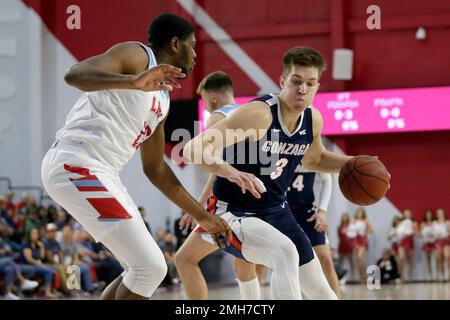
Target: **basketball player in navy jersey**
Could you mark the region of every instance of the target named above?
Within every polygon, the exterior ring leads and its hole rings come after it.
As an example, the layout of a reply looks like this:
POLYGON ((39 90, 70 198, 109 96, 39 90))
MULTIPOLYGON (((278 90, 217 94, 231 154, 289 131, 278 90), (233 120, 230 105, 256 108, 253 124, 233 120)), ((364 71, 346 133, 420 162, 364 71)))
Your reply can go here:
MULTIPOLYGON (((330 286, 337 296, 340 297, 340 292, 339 281, 335 270, 331 253, 326 234, 327 227, 326 212, 331 197, 332 183, 331 175, 327 173, 321 173, 311 172, 305 169, 299 164, 295 170, 295 175, 290 187, 288 187, 287 198, 290 208, 297 222, 306 234, 320 262, 321 266, 330 286), (320 190, 317 205, 314 191, 314 185, 315 179, 320 179, 320 190)), ((235 264, 235 269, 238 276, 238 281, 242 299, 246 300, 259 299, 260 295, 260 288, 256 276, 255 265, 236 259, 235 264), (243 277, 247 282, 242 281, 243 277)))
MULTIPOLYGON (((206 239, 201 228, 197 228, 180 250, 176 253, 175 260, 178 270, 181 270, 182 279, 188 295, 192 299, 206 299, 208 292, 206 283, 198 266, 199 261, 205 256, 217 250, 216 246, 206 239), (183 261, 186 257, 189 261, 183 261), (196 276, 190 276, 193 272, 196 276)), ((239 106, 235 102, 232 81, 228 75, 221 71, 215 71, 206 76, 200 83, 196 92, 201 96, 205 103, 206 109, 210 112, 210 116, 207 122, 206 128, 210 127, 219 121, 231 115, 239 106)), ((248 268, 254 266, 244 260, 235 257, 233 265, 237 276, 240 289, 242 293, 241 296, 246 299, 259 299, 259 286, 255 270, 248 268)), ((206 206, 207 200, 213 196, 212 189, 213 183, 215 179, 215 175, 210 174, 206 184, 198 200, 200 204, 206 206)), ((180 229, 184 228, 195 227, 196 223, 195 219, 189 214, 184 214, 180 221, 180 229)))
POLYGON ((210 215, 188 194, 164 160, 164 122, 169 109, 170 100, 168 91, 180 87, 177 78, 183 78, 193 67, 196 59, 194 29, 188 21, 171 14, 163 14, 154 19, 149 28, 149 46, 139 42, 126 42, 115 45, 105 53, 87 59, 72 66, 65 75, 66 82, 84 92, 69 114, 64 126, 56 135, 56 139, 44 158, 41 171, 43 184, 49 195, 79 221, 94 238, 105 245, 121 263, 125 271, 104 290, 101 299, 148 299, 164 278, 167 268, 163 255, 147 229, 137 207, 120 181, 119 172, 139 148, 144 172, 152 183, 173 202, 196 217, 197 221, 216 239, 220 234, 224 239, 230 237, 230 229, 222 219, 210 215))
POLYGON ((232 254, 255 264, 262 264, 272 269, 271 290, 274 299, 301 299, 300 285, 307 296, 312 299, 336 299, 336 296, 329 286, 307 237, 294 218, 286 201, 286 191, 292 181, 295 169, 300 162, 309 170, 323 172, 337 172, 353 157, 333 153, 325 150, 320 136, 323 124, 320 112, 310 106, 319 87, 319 79, 325 67, 325 59, 317 50, 305 47, 294 47, 285 54, 283 62, 283 72, 280 78, 281 91, 279 95, 265 95, 239 108, 228 117, 220 121, 188 143, 184 149, 184 155, 193 162, 200 165, 209 172, 217 176, 213 188, 214 197, 210 201, 210 209, 217 215, 221 216, 230 226, 233 232, 232 245, 225 249, 232 254), (225 149, 224 157, 228 162, 223 160, 221 152, 225 149), (231 139, 224 138, 231 134, 231 139))
POLYGON ((327 208, 331 197, 332 183, 331 175, 327 173, 321 173, 311 172, 303 168, 301 164, 296 169, 296 174, 291 185, 288 189, 287 198, 291 210, 297 222, 307 235, 319 260, 329 284, 337 296, 340 297, 340 292, 339 281, 334 266, 333 260, 326 233, 328 227, 326 217, 327 208), (317 178, 321 184, 319 197, 317 203, 314 191, 314 183, 317 178))

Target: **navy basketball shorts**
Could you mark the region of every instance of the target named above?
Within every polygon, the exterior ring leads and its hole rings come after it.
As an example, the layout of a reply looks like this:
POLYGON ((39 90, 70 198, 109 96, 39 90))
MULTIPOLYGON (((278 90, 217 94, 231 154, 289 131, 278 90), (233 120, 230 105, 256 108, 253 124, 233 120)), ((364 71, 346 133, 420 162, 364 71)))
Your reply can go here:
MULTIPOLYGON (((263 212, 254 212, 254 210, 247 208, 237 208, 214 197, 209 201, 209 208, 210 212, 223 218, 230 226, 233 233, 231 245, 223 250, 238 258, 245 259, 241 253, 243 238, 243 234, 240 229, 240 221, 249 217, 261 219, 269 224, 289 238, 296 246, 300 259, 299 266, 303 265, 311 261, 314 257, 312 246, 306 234, 298 224, 290 210, 288 203, 284 202, 283 204, 265 208, 263 212)), ((194 231, 201 233, 205 240, 210 241, 209 236, 203 229, 199 227, 194 231)))
POLYGON ((319 232, 314 229, 315 221, 308 222, 307 220, 316 212, 312 206, 306 207, 302 206, 298 206, 292 205, 290 208, 293 215, 295 219, 301 228, 306 234, 310 241, 312 246, 323 245, 327 243, 326 235, 325 232, 319 232))

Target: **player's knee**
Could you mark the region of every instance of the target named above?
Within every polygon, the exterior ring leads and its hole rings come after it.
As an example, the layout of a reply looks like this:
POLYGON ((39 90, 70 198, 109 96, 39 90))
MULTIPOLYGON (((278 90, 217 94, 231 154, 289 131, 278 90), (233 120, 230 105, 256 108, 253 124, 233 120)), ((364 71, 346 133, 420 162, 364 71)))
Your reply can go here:
POLYGON ((131 271, 135 273, 136 280, 145 283, 150 283, 161 282, 165 277, 167 273, 168 269, 167 264, 161 252, 161 255, 157 257, 156 256, 148 257, 142 260, 139 264, 133 265, 130 268, 131 271))
POLYGON ((177 251, 174 257, 174 262, 177 269, 182 269, 187 267, 191 267, 198 264, 198 262, 195 257, 182 250, 178 250, 180 251, 177 251))
POLYGON ((253 279, 257 277, 256 275, 255 266, 243 260, 239 259, 233 259, 233 269, 238 279, 242 281, 247 281, 253 279))
POLYGON ((290 239, 286 238, 285 240, 279 243, 278 244, 278 256, 272 258, 279 259, 286 259, 286 257, 292 262, 297 264, 298 266, 299 261, 299 257, 297 249, 295 245, 290 239))

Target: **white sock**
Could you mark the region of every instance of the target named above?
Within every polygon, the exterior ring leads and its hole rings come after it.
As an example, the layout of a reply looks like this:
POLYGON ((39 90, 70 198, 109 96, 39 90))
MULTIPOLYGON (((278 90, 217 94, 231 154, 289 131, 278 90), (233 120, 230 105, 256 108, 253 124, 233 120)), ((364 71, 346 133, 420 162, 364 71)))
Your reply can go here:
POLYGON ((240 291, 242 301, 243 300, 259 300, 261 299, 260 294, 261 294, 260 289, 258 278, 256 278, 249 281, 244 282, 237 279, 240 291))

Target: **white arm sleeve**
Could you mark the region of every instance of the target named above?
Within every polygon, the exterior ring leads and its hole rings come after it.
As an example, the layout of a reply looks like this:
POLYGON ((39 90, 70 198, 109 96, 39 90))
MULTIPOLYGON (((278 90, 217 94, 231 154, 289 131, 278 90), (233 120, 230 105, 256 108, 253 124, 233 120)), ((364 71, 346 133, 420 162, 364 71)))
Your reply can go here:
POLYGON ((332 179, 331 174, 327 173, 317 173, 316 176, 317 176, 321 179, 322 185, 321 183, 320 194, 318 201, 318 208, 327 211, 328 206, 331 198, 332 186, 332 179))

